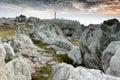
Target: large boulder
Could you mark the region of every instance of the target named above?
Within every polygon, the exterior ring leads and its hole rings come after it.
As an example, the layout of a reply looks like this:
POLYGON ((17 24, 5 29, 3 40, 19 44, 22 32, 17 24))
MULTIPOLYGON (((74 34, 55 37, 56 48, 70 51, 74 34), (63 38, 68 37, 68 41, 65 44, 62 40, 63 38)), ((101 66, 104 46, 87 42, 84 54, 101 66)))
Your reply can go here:
POLYGON ((27 17, 23 15, 21 15, 17 17, 13 20, 16 22, 18 22, 23 23, 21 22, 25 23, 27 21, 27 17))
POLYGON ((5 57, 6 53, 3 45, 1 43, 0 45, 0 80, 8 80, 7 74, 7 70, 5 68, 5 57))
POLYGON ((6 60, 10 60, 14 59, 15 55, 16 56, 14 51, 10 44, 6 43, 4 43, 4 47, 6 52, 6 57, 5 58, 6 60))
POLYGON ((36 24, 38 25, 33 25, 30 31, 29 30, 29 34, 34 36, 35 40, 41 40, 46 43, 50 44, 54 43, 54 41, 64 36, 60 36, 63 34, 60 28, 57 27, 53 25, 49 24, 41 24, 43 25, 36 24))
POLYGON ((53 67, 53 68, 50 80, 120 80, 120 78, 115 77, 108 75, 105 74, 99 70, 90 69, 86 69, 86 68, 80 66, 76 68, 75 68, 71 65, 69 65, 65 63, 60 63, 62 64, 58 64, 54 66, 53 67))
POLYGON ((73 64, 80 65, 82 62, 82 57, 81 53, 79 49, 80 48, 76 46, 72 46, 74 47, 70 50, 72 51, 69 51, 68 55, 68 59, 69 57, 72 61, 73 59, 73 64))
POLYGON ((8 76, 9 79, 7 80, 31 80, 31 75, 34 71, 33 67, 33 63, 29 60, 25 58, 21 57, 19 57, 7 63, 5 67, 6 67, 7 70, 9 75, 8 76))
POLYGON ((22 56, 27 57, 29 59, 33 61, 34 61, 34 65, 36 66, 40 66, 39 67, 43 65, 45 65, 45 63, 52 59, 52 57, 48 55, 45 55, 41 52, 43 52, 43 49, 39 48, 33 44, 33 43, 29 36, 21 33, 17 31, 16 32, 16 33, 14 37, 12 38, 11 39, 9 42, 13 48, 16 54, 16 56, 19 56, 17 57, 22 56))
POLYGON ((43 36, 41 37, 42 41, 46 42, 45 41, 47 42, 45 43, 51 44, 56 46, 55 49, 62 50, 63 48, 63 51, 67 51, 68 55, 69 58, 72 59, 74 64, 81 64, 82 60, 82 57, 80 51, 78 47, 73 45, 70 41, 66 39, 61 31, 61 29, 60 28, 56 26, 57 27, 51 26, 44 26, 44 28, 40 29, 39 34, 41 31, 41 35, 42 34, 47 37, 42 38, 44 37, 43 36))
POLYGON ((80 23, 76 23, 78 24, 76 25, 74 31, 72 35, 72 38, 79 39, 81 37, 82 33, 86 28, 84 25, 80 25, 80 23))
MULTIPOLYGON (((64 51, 64 52, 69 54, 70 52, 69 58, 73 60, 73 63, 80 64, 81 64, 82 61, 80 60, 83 60, 79 58, 81 58, 81 54, 78 48, 79 47, 77 47, 74 45, 68 40, 67 40, 63 34, 63 33, 60 27, 57 26, 49 23, 43 24, 37 24, 35 23, 27 33, 36 41, 43 41, 41 42, 46 43, 52 45, 49 47, 51 47, 58 51, 64 51), (75 51, 76 50, 78 51, 75 51)), ((20 34, 23 30, 21 29, 20 31, 18 28, 18 33, 20 34)))
POLYGON ((0 44, 0 67, 1 67, 5 64, 5 60, 6 52, 4 47, 3 44, 0 44))
POLYGON ((120 39, 119 37, 120 29, 120 25, 119 21, 115 19, 110 19, 112 20, 104 21, 105 22, 99 25, 96 25, 96 27, 88 27, 83 33, 80 39, 80 48, 83 58, 83 65, 84 63, 87 67, 92 68, 102 69, 101 61, 101 57, 102 53, 110 42, 115 40, 119 40, 120 39))
POLYGON ((120 64, 120 60, 119 62, 120 58, 120 41, 113 41, 113 43, 112 41, 104 51, 102 55, 101 61, 102 63, 103 69, 105 72, 105 73, 120 77, 120 66, 119 68, 120 64))
POLYGON ((15 53, 11 50, 13 50, 11 46, 9 44, 5 43, 4 44, 0 44, 0 80, 31 80, 31 75, 34 71, 33 67, 33 63, 29 60, 25 58, 21 57, 19 57, 10 61, 6 64, 5 63, 5 59, 7 55, 7 58, 11 58, 15 55, 12 53, 15 53))

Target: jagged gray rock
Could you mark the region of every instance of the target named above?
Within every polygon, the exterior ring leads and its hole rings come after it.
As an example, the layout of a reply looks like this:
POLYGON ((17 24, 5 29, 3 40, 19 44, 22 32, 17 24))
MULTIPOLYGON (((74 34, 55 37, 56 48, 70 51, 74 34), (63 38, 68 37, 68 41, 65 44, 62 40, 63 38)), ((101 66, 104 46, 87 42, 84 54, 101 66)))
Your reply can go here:
POLYGON ((55 40, 61 38, 62 37, 61 34, 63 34, 61 30, 59 30, 61 29, 56 27, 56 26, 48 24, 44 25, 39 25, 35 26, 35 24, 29 32, 29 33, 35 37, 35 40, 41 40, 46 43, 50 44, 54 43, 55 40))
POLYGON ((79 39, 80 39, 81 36, 83 31, 85 30, 81 28, 85 28, 85 26, 81 25, 79 24, 81 23, 77 23, 77 24, 74 31, 72 35, 72 38, 79 39))
POLYGON ((14 51, 10 44, 6 43, 4 43, 4 47, 6 52, 6 57, 5 58, 6 60, 10 60, 14 59, 15 55, 16 56, 14 51))
POLYGON ((113 41, 113 43, 112 41, 104 51, 102 55, 101 62, 102 62, 103 70, 108 74, 109 74, 120 77, 120 70, 119 65, 120 67, 120 60, 119 62, 120 58, 120 41, 113 41))
POLYGON ((5 60, 4 62, 6 53, 4 46, 1 44, 0 45, 0 56, 1 54, 0 59, 0 64, 1 66, 0 67, 4 65, 5 63, 4 64, 5 60))
POLYGON ((0 44, 0 56, 1 54, 0 59, 0 80, 31 80, 31 75, 33 71, 34 73, 33 65, 31 61, 22 57, 17 58, 10 61, 6 64, 5 63, 5 59, 6 55, 9 55, 8 52, 8 48, 12 49, 11 48, 9 44, 9 47, 8 44, 3 45, 5 44, 0 44), (6 47, 7 49, 5 49, 6 47), (7 54, 6 53, 7 51, 7 54))
POLYGON ((83 61, 84 63, 87 67, 92 68, 102 69, 101 61, 101 57, 102 53, 110 42, 115 40, 119 40, 120 38, 119 39, 120 27, 120 23, 119 21, 115 19, 111 19, 111 20, 106 21, 105 20, 103 24, 97 25, 92 27, 88 27, 83 33, 80 39, 80 49, 83 56, 83 61))
POLYGON ((7 70, 5 68, 5 57, 6 53, 3 45, 1 43, 0 45, 0 80, 8 80, 7 74, 7 70))
POLYGON ((71 42, 66 39, 61 30, 59 27, 52 25, 50 25, 46 24, 48 25, 44 25, 33 27, 34 28, 30 31, 30 35, 31 34, 35 36, 35 41, 37 39, 38 40, 42 40, 44 42, 53 45, 51 47, 55 49, 55 50, 62 51, 60 50, 67 52, 68 52, 68 57, 73 60, 73 63, 77 64, 81 64, 82 60, 82 58, 79 48, 71 43, 71 42), (36 34, 33 34, 34 33, 36 34))
POLYGON ((52 57, 48 55, 42 54, 43 50, 44 49, 39 48, 33 44, 32 40, 29 38, 30 37, 24 34, 16 32, 18 33, 12 38, 11 38, 10 42, 9 42, 15 51, 16 52, 16 56, 24 56, 28 58, 28 59, 32 59, 34 61, 34 65, 39 67, 43 65, 45 65, 45 63, 52 59, 52 57))
POLYGON ((104 73, 99 70, 89 69, 87 69, 83 67, 79 66, 76 68, 75 68, 71 65, 66 64, 64 63, 60 63, 62 64, 58 64, 54 66, 53 67, 52 74, 50 80, 120 80, 120 78, 111 76, 109 75, 104 74, 104 73))
POLYGON ((82 62, 82 57, 81 53, 79 49, 79 47, 75 46, 73 46, 73 47, 69 53, 68 54, 68 59, 69 57, 72 61, 73 59, 73 64, 75 64, 80 65, 82 62))
POLYGON ((22 57, 19 57, 7 63, 5 67, 6 68, 8 72, 6 73, 10 74, 6 77, 8 77, 8 80, 31 80, 31 75, 34 71, 33 64, 30 60, 27 59, 22 57))

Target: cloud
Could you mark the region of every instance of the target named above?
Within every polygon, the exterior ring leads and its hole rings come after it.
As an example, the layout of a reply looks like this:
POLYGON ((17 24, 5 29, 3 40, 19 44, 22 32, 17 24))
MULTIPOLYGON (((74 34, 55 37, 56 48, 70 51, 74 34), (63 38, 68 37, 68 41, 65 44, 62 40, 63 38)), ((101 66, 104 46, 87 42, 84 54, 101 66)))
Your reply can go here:
POLYGON ((56 11, 61 12, 61 11, 63 12, 64 10, 65 13, 70 12, 87 13, 94 13, 109 14, 120 14, 120 1, 118 0, 111 0, 113 1, 109 0, 1 0, 0 3, 2 3, 2 5, 0 5, 0 8, 6 8, 10 9, 23 10, 27 12, 28 10, 32 10, 29 12, 34 13, 40 13, 40 11, 47 11, 45 10, 52 11, 56 11))
POLYGON ((0 3, 0 8, 12 9, 17 10, 21 10, 22 8, 22 7, 12 4, 10 4, 6 3, 8 4, 0 3))

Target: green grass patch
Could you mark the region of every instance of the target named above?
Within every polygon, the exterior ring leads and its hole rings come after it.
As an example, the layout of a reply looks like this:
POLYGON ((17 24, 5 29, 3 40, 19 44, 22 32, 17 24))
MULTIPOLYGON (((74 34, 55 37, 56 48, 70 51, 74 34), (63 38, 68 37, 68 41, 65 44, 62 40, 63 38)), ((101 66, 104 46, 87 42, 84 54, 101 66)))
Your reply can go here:
POLYGON ((13 59, 8 59, 6 60, 5 58, 5 63, 7 63, 11 61, 13 59))
POLYGON ((43 49, 47 47, 46 46, 49 44, 44 43, 41 41, 36 41, 32 39, 33 43, 38 47, 43 48, 43 49))
POLYGON ((36 72, 33 74, 32 75, 32 80, 48 80, 48 79, 50 76, 52 69, 50 65, 46 65, 44 66, 39 68, 35 68, 36 72), (43 74, 48 74, 48 77, 43 76, 43 74))
POLYGON ((46 48, 48 45, 48 44, 41 42, 43 41, 38 41, 32 40, 35 46, 36 44, 36 46, 41 48, 44 49, 43 53, 51 54, 55 54, 57 52, 52 48, 48 48, 50 49, 46 48))
POLYGON ((23 57, 28 58, 29 58, 29 55, 27 54, 22 54, 23 57))
POLYGON ((80 46, 79 40, 75 39, 73 39, 72 38, 71 43, 77 46, 80 46))
POLYGON ((0 37, 6 38, 8 36, 13 36, 15 34, 16 28, 6 27, 0 27, 0 37))
POLYGON ((74 63, 73 62, 72 60, 68 58, 67 54, 58 54, 60 55, 55 54, 53 57, 53 61, 60 62, 64 62, 70 64, 74 63))

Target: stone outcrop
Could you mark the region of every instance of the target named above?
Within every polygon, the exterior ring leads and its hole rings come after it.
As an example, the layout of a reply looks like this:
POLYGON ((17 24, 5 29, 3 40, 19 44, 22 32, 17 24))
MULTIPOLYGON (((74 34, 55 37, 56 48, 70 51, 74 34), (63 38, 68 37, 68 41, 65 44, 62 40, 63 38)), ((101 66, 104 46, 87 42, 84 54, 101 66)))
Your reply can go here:
POLYGON ((120 58, 120 41, 113 41, 113 43, 112 41, 104 51, 102 55, 101 61, 102 63, 103 69, 105 72, 105 73, 120 77, 120 70, 119 65, 120 67, 120 60, 119 62, 120 58))
POLYGON ((82 62, 82 58, 81 53, 79 49, 79 47, 73 46, 74 47, 70 50, 72 51, 69 51, 68 56, 72 61, 73 59, 73 64, 80 65, 82 62))
POLYGON ((54 66, 53 67, 52 74, 50 80, 120 80, 120 78, 111 76, 109 75, 104 74, 104 73, 99 70, 89 69, 87 69, 83 67, 79 66, 75 68, 71 65, 66 64, 64 63, 60 63, 62 64, 58 64, 54 66))
POLYGON ((7 70, 5 68, 5 59, 6 53, 3 45, 1 43, 0 45, 0 80, 8 80, 7 74, 7 70))
POLYGON ((29 32, 30 35, 34 36, 35 40, 41 40, 46 43, 51 44, 53 44, 55 40, 60 39, 62 37, 63 39, 63 36, 60 36, 63 34, 61 30, 59 30, 61 29, 53 25, 48 24, 44 25, 38 25, 40 24, 32 26, 32 28, 29 32))
POLYGON ((102 69, 101 61, 101 57, 102 53, 106 48, 108 44, 112 41, 116 40, 120 40, 119 34, 120 32, 120 23, 119 21, 115 19, 111 19, 111 20, 106 21, 105 20, 103 24, 98 25, 95 27, 88 27, 83 33, 80 39, 80 48, 83 58, 83 62, 87 67, 92 68, 102 69))
POLYGON ((4 44, 0 44, 0 80, 31 80, 31 75, 34 71, 33 67, 33 63, 29 60, 25 58, 21 57, 14 59, 13 58, 14 53, 13 55, 14 52, 11 50, 13 50, 11 46, 6 43, 4 44), (7 63, 5 63, 5 59, 7 55, 7 60, 8 58, 11 59, 11 58, 14 60, 12 60, 7 63))
POLYGON ((66 39, 61 30, 58 26, 53 25, 49 24, 45 24, 43 25, 39 25, 33 26, 31 30, 29 31, 29 35, 30 35, 35 39, 33 40, 44 41, 42 42, 52 45, 49 47, 51 47, 58 51, 65 51, 66 54, 66 52, 68 53, 68 57, 73 60, 73 63, 77 64, 81 64, 82 61, 80 60, 82 60, 80 51, 78 47, 74 45, 68 40, 66 39))
POLYGON ((6 68, 8 72, 6 73, 10 74, 8 76, 8 80, 31 80, 31 75, 34 71, 33 67, 33 63, 29 60, 25 58, 21 57, 19 57, 7 63, 5 67, 6 68))
POLYGON ((16 56, 21 56, 21 55, 25 57, 26 57, 31 60, 31 58, 33 62, 34 61, 35 66, 39 66, 43 65, 48 61, 52 59, 53 58, 48 55, 46 55, 42 54, 43 50, 40 48, 39 48, 33 44, 32 40, 28 37, 30 36, 17 32, 16 31, 16 35, 12 38, 11 39, 9 42, 15 51, 16 52, 16 56))
POLYGON ((79 39, 80 39, 80 38, 82 34, 82 32, 87 28, 83 25, 80 25, 79 22, 76 26, 74 31, 72 35, 72 38, 79 39))
POLYGON ((10 44, 6 43, 4 43, 4 47, 6 52, 6 57, 5 58, 6 60, 10 60, 14 59, 15 55, 16 56, 14 51, 10 44))
MULTIPOLYGON (((119 56, 120 50, 120 23, 117 19, 113 19, 105 21, 102 24, 98 25, 99 24, 95 25, 90 24, 86 30, 86 27, 82 29, 83 24, 82 26, 76 21, 54 19, 52 20, 41 20, 38 18, 32 17, 28 18, 23 15, 19 16, 14 19, 9 19, 3 18, 1 23, 0 24, 9 26, 9 25, 13 24, 17 26, 19 28, 17 28, 15 36, 9 38, 4 40, 5 39, 0 38, 0 69, 0 80, 31 80, 31 75, 34 71, 33 67, 41 68, 39 67, 44 66, 50 65, 54 67, 53 68, 52 74, 50 80, 120 80, 120 68, 119 69, 120 64, 119 60, 120 54, 119 56), (80 47, 76 46, 75 46, 74 42, 80 38, 80 47), (67 64, 67 60, 69 64, 70 65, 63 63, 60 64, 59 58, 59 56, 61 61, 65 61, 67 64), (41 44, 41 46, 40 47, 34 46, 33 41, 36 45, 37 42, 41 44), (11 20, 11 24, 6 24, 7 20, 9 23, 9 20, 11 20), (94 68, 92 69, 87 69, 81 66, 84 66, 88 68, 94 68), (41 47, 43 43, 45 47, 41 47), (49 53, 49 49, 51 54, 47 54, 45 53, 49 53), (58 63, 56 58, 56 57, 58 56, 58 63), (76 68, 72 67, 73 64, 76 68), (61 60, 61 58, 64 58, 64 60, 61 60), (101 69, 99 70, 93 70, 95 69, 101 69), (106 74, 102 72, 103 70, 106 74), (107 74, 111 74, 109 75, 105 75, 107 74), (72 59, 73 63, 71 61, 72 59), (71 58, 70 62, 69 61, 71 58), (112 77, 115 76, 117 77, 112 77)), ((47 74, 47 78, 49 75, 51 74, 47 74)), ((42 76, 46 76, 46 74, 44 75, 42 76)))

